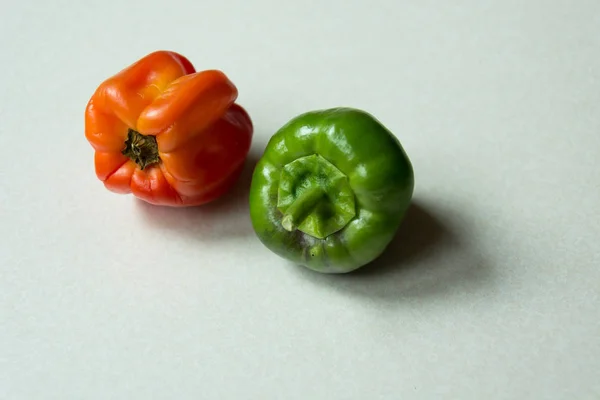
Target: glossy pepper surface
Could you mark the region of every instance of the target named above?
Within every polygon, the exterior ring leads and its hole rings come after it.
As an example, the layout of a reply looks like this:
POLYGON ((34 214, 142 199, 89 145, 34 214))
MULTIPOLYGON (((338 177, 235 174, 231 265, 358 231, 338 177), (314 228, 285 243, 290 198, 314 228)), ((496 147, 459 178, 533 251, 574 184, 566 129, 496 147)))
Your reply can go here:
POLYGON ((272 136, 253 173, 249 200, 252 225, 262 243, 273 252, 286 259, 322 273, 347 273, 368 264, 380 255, 392 240, 410 204, 414 187, 413 167, 398 139, 369 113, 353 108, 336 108, 307 112, 291 120, 272 136))
POLYGON ((129 193, 151 204, 170 206, 192 206, 210 202, 227 192, 239 176, 251 145, 253 126, 248 113, 235 102, 238 94, 237 87, 219 70, 206 70, 197 72, 189 60, 180 54, 169 51, 159 51, 149 54, 105 81, 96 89, 85 110, 85 136, 95 151, 95 173, 109 190, 118 193, 129 193))

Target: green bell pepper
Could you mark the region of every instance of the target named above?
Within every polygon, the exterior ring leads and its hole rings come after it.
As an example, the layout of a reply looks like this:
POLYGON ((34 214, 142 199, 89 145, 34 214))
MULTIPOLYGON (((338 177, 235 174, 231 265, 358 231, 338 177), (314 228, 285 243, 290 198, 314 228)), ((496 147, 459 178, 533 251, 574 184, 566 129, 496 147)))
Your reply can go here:
POLYGON ((253 173, 249 197, 251 222, 259 240, 274 253, 293 262, 322 273, 347 273, 366 265, 381 255, 393 238, 410 204, 414 187, 413 167, 398 139, 376 119, 365 111, 349 108, 334 108, 308 112, 293 118, 272 136, 253 173))

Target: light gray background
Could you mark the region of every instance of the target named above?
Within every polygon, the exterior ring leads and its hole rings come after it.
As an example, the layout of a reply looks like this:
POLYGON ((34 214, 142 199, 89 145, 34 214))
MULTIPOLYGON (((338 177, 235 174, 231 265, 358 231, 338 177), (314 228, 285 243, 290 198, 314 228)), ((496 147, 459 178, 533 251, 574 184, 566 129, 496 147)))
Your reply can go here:
POLYGON ((16 399, 541 399, 590 400, 600 398, 600 244, 600 4, 597 0, 321 1, 49 1, 4 1, 0 15, 1 76, 0 123, 0 399, 16 399), (200 209, 174 210, 155 208, 106 191, 93 175, 93 151, 84 138, 83 112, 90 95, 102 80, 157 48, 175 50, 189 57, 198 69, 222 68, 240 89, 239 101, 251 113, 256 129, 250 160, 255 162, 271 134, 292 117, 307 110, 349 105, 370 111, 399 136, 414 164, 416 176, 415 204, 391 249, 367 271, 350 276, 322 276, 284 262, 261 245, 251 230, 246 199, 250 166, 233 192, 217 203, 200 209))

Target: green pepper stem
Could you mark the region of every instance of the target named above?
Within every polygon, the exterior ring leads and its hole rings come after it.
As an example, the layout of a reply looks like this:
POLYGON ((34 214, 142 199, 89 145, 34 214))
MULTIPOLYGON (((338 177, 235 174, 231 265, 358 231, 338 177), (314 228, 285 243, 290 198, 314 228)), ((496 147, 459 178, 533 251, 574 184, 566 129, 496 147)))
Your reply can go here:
POLYGON ((284 228, 285 229, 290 232, 296 229, 307 217, 313 210, 325 195, 325 191, 319 186, 315 186, 308 189, 295 199, 293 203, 289 206, 285 212, 281 223, 284 228))

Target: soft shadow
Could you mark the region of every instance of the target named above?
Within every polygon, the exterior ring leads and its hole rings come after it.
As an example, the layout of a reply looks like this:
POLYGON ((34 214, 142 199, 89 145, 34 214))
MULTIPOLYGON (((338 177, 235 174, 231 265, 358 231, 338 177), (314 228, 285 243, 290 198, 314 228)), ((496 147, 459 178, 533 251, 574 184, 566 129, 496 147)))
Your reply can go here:
POLYGON ((210 203, 201 206, 178 208, 155 206, 140 200, 136 200, 136 208, 140 213, 144 224, 153 229, 159 228, 201 240, 230 238, 251 235, 253 232, 249 216, 248 198, 252 175, 255 167, 261 155, 251 150, 246 160, 245 165, 240 176, 231 190, 220 198, 210 203))
POLYGON ((461 238, 448 222, 444 222, 432 206, 426 206, 421 202, 414 202, 409 209, 406 216, 395 237, 383 254, 371 263, 351 273, 339 275, 329 275, 317 273, 302 267, 292 268, 305 278, 328 289, 341 290, 352 294, 365 296, 375 300, 390 302, 405 301, 410 298, 454 294, 463 295, 491 284, 491 270, 484 260, 468 247, 466 238, 461 238))
POLYGON ((404 220, 394 238, 383 254, 371 263, 352 273, 352 275, 378 275, 391 273, 395 269, 400 267, 409 268, 416 265, 415 259, 421 258, 425 258, 435 253, 437 247, 441 245, 443 241, 449 242, 452 238, 451 233, 433 213, 417 203, 412 203, 408 210, 404 220))

